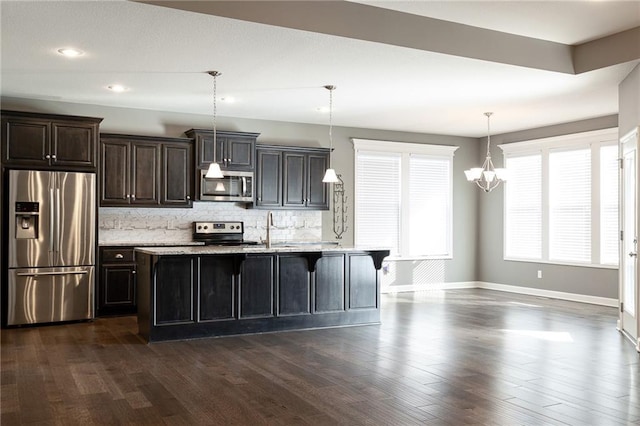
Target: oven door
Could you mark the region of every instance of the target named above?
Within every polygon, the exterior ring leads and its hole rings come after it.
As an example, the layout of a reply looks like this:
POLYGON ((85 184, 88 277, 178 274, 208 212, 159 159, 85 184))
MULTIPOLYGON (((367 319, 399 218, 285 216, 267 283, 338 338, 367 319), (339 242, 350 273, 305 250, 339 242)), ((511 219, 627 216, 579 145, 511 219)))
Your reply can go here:
POLYGON ((207 170, 201 170, 200 193, 200 200, 207 201, 222 201, 245 202, 253 202, 254 177, 252 172, 223 171, 223 178, 205 178, 207 170))

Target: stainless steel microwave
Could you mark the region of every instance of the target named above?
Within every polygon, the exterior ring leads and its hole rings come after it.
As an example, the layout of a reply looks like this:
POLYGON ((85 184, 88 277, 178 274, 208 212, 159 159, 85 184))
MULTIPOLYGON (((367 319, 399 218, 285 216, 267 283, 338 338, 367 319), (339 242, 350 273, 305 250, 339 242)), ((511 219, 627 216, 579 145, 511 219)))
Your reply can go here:
POLYGON ((200 200, 207 201, 253 202, 254 184, 254 176, 253 172, 228 171, 223 171, 223 178, 205 178, 207 169, 201 170, 200 191, 200 200))

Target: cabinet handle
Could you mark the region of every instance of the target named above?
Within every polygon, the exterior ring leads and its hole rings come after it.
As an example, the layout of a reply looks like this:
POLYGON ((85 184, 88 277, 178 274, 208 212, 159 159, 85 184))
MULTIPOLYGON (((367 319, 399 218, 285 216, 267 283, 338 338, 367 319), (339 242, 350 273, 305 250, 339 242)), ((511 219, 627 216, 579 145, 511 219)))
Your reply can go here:
POLYGON ((128 199, 130 198, 130 195, 128 194, 126 194, 125 198, 128 199))
POLYGON ((125 257, 121 254, 119 253, 115 255, 115 258, 118 259, 122 259, 125 257))
POLYGON ((47 154, 46 156, 45 154, 45 159, 50 159, 51 157, 51 156, 47 154))
POLYGON ((190 196, 186 196, 186 200, 190 200, 192 198, 190 196))
POLYGON ((136 270, 132 270, 131 274, 132 272, 132 275, 134 275, 136 274, 136 270))
POLYGON ((57 156, 54 154, 55 155, 51 155, 51 158, 54 160, 56 160, 57 156))
POLYGON ((133 194, 132 196, 131 194, 131 199, 135 200, 136 196, 135 198, 135 194, 133 194))

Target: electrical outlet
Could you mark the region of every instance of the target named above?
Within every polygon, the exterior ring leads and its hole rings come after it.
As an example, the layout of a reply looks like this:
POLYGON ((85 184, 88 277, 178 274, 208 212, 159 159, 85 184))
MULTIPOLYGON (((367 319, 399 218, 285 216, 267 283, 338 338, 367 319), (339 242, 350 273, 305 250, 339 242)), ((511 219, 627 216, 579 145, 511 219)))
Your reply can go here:
POLYGON ((542 272, 543 271, 539 270, 537 272, 537 278, 540 279, 542 278, 542 272))

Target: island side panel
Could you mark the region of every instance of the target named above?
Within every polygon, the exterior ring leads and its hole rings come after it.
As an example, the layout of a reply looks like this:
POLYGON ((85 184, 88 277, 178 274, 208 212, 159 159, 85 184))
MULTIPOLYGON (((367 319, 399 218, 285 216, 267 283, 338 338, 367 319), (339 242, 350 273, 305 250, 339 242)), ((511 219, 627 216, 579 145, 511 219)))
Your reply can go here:
POLYGON ((236 267, 235 263, 237 260, 232 256, 208 256, 199 258, 199 321, 209 321, 232 320, 236 319, 236 282, 237 278, 235 272, 236 267))
POLYGON ((194 279, 196 275, 196 258, 181 256, 169 256, 160 258, 156 264, 155 271, 155 325, 190 322, 195 321, 194 298, 194 279))
POLYGON ((278 302, 277 311, 278 316, 293 315, 302 315, 311 314, 311 275, 306 257, 299 255, 280 255, 278 261, 278 285, 277 292, 278 296, 277 301, 278 302))
POLYGON ((347 287, 345 271, 345 261, 346 257, 344 253, 332 254, 325 254, 316 264, 315 283, 315 299, 314 313, 345 311, 346 307, 346 293, 347 287))
POLYGON ((136 280, 137 290, 137 318, 139 334, 146 340, 150 342, 150 335, 152 326, 153 310, 153 302, 152 287, 151 283, 153 275, 152 270, 152 266, 154 262, 154 256, 144 253, 136 252, 135 255, 137 276, 136 280))
POLYGON ((348 256, 349 266, 349 284, 350 288, 349 297, 349 309, 378 309, 379 293, 378 270, 376 270, 371 256, 364 254, 351 254, 348 256))
POLYGON ((275 268, 275 256, 271 255, 248 255, 244 261, 241 270, 239 281, 240 290, 239 311, 239 318, 266 318, 274 316, 275 268))

